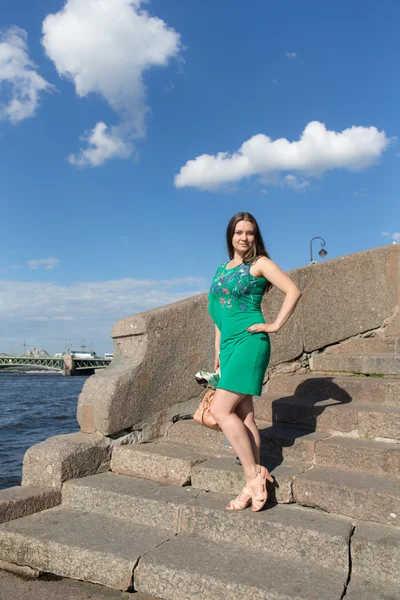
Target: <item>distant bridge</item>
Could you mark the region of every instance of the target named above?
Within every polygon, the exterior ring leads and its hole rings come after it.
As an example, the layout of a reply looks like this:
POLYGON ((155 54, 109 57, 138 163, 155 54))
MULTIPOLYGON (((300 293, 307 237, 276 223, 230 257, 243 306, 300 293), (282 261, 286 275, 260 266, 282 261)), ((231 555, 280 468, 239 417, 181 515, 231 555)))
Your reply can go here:
POLYGON ((76 358, 70 354, 65 354, 61 357, 45 356, 9 355, 0 355, 0 370, 41 370, 45 371, 50 370, 55 370, 62 371, 62 374, 67 376, 80 375, 90 375, 94 373, 96 369, 102 369, 108 367, 112 359, 104 358, 76 358))

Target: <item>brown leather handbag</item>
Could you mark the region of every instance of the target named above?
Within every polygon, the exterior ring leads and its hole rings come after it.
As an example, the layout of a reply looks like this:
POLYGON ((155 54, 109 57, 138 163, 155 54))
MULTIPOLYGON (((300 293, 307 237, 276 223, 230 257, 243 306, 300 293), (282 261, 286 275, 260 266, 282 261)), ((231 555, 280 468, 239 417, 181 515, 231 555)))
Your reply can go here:
POLYGON ((215 391, 214 389, 208 389, 202 399, 199 406, 193 415, 193 419, 203 426, 219 431, 221 431, 220 427, 211 414, 210 409, 212 401, 215 391))

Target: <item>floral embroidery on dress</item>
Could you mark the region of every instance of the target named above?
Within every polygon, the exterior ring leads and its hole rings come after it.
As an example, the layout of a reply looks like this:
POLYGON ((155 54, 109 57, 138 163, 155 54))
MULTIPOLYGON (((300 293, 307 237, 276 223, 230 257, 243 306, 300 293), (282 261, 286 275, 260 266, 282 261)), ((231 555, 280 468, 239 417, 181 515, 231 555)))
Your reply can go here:
POLYGON ((247 302, 243 302, 243 295, 248 296, 252 298, 253 289, 256 287, 257 283, 256 279, 250 277, 250 265, 246 264, 242 264, 239 268, 225 269, 227 262, 219 267, 211 285, 210 294, 215 295, 219 300, 220 305, 227 308, 232 308, 233 304, 237 305, 239 309, 244 311, 248 310, 247 302))

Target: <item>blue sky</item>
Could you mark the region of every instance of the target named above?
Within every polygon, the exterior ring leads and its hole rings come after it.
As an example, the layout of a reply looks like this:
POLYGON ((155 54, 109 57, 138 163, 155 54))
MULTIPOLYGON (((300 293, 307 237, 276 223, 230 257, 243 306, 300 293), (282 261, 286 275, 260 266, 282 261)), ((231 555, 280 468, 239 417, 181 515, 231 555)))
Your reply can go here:
POLYGON ((0 163, 1 167, 0 352, 19 348, 25 336, 29 345, 60 352, 68 338, 77 346, 83 337, 100 352, 111 350, 110 329, 116 319, 207 290, 216 266, 226 259, 224 235, 228 219, 239 210, 248 210, 257 218, 272 259, 286 271, 309 263, 309 240, 316 235, 325 238, 329 259, 400 240, 398 110, 399 82, 398 74, 400 1, 395 0, 322 3, 315 0, 277 2, 254 0, 249 8, 237 0, 228 3, 157 0, 145 3, 140 0, 40 0, 13 0, 0 10, 0 163))

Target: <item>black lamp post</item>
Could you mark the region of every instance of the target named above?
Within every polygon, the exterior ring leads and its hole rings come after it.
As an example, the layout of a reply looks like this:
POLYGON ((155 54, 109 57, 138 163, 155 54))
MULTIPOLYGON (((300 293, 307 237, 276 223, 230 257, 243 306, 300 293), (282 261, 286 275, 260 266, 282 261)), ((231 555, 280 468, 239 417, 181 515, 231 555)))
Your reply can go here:
POLYGON ((324 241, 322 237, 316 236, 310 242, 310 264, 315 264, 318 262, 313 258, 312 249, 312 242, 316 239, 322 240, 321 241, 321 248, 318 254, 322 258, 326 256, 328 254, 324 247, 326 244, 325 239, 324 241))

